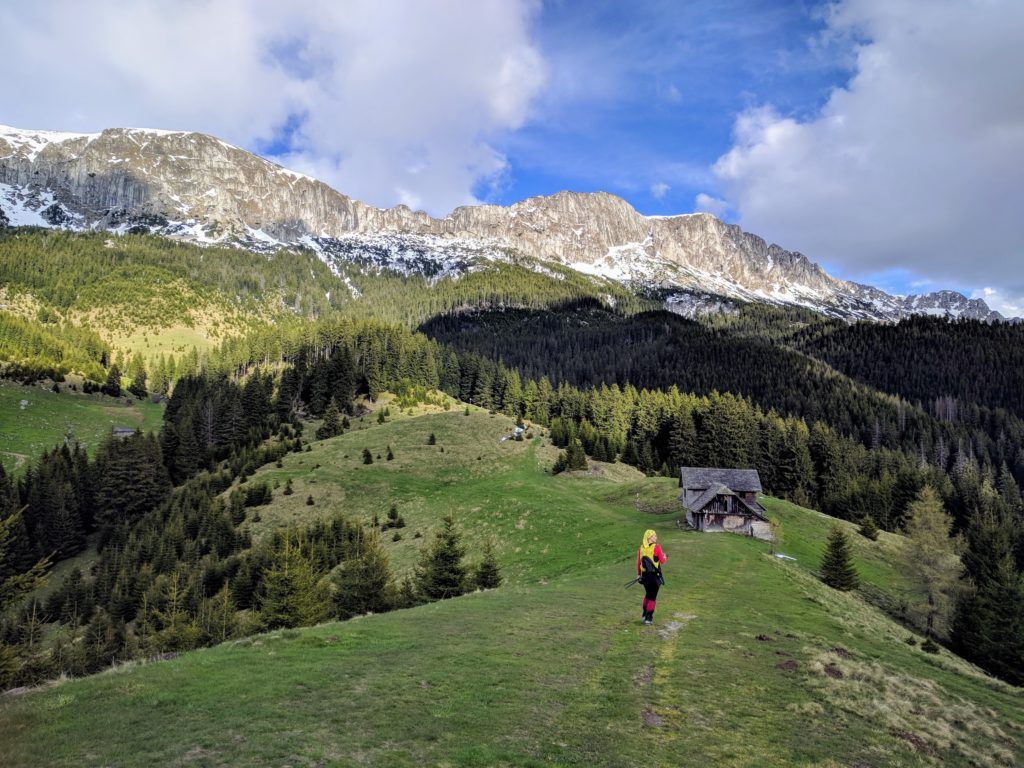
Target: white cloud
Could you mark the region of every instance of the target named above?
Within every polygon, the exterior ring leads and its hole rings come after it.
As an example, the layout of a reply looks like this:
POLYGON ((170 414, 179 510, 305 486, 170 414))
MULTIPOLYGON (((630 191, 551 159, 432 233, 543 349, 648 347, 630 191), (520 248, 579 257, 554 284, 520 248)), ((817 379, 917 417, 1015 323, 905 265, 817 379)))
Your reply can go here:
POLYGON ((990 308, 999 312, 1008 318, 1017 317, 1024 317, 1024 292, 1012 295, 1001 289, 989 287, 974 290, 970 297, 983 299, 990 308))
POLYGON ((201 130, 243 146, 279 149, 281 162, 326 180, 343 192, 379 205, 418 200, 435 214, 475 200, 472 189, 503 173, 508 162, 488 143, 523 125, 546 80, 546 65, 530 34, 538 8, 534 0, 450 0, 435 3, 309 0, 284 4, 269 0, 156 0, 146 3, 56 1, 44 3, 17 0, 0 5, 0 26, 5 32, 4 93, 0 121, 22 127, 88 131, 121 125, 201 130), (280 129, 291 124, 289 145, 281 146, 280 129))
POLYGON ((662 200, 671 189, 670 185, 664 182, 656 182, 650 186, 650 193, 655 199, 662 200))
POLYGON ((843 0, 830 9, 827 35, 855 53, 855 72, 845 87, 834 90, 819 113, 806 121, 781 114, 768 104, 742 113, 734 124, 734 146, 714 165, 726 197, 738 212, 740 224, 783 245, 841 266, 852 277, 897 265, 925 277, 968 285, 997 285, 1024 295, 1024 215, 1024 45, 1024 4, 1015 0, 964 2, 957 0, 843 0))
POLYGON ((729 206, 727 202, 704 193, 698 193, 695 198, 695 211, 711 213, 719 217, 723 217, 728 210, 729 206))

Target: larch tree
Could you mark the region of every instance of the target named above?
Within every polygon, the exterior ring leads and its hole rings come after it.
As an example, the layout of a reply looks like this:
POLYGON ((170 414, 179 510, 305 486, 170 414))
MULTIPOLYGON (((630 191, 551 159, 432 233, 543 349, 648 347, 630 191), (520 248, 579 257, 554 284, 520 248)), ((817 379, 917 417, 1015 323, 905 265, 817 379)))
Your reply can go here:
POLYGON ((953 521, 935 490, 925 485, 908 509, 906 536, 901 555, 902 564, 909 583, 911 599, 909 606, 912 618, 928 637, 944 639, 948 636, 948 627, 955 589, 963 570, 957 551, 957 542, 949 537, 953 521))

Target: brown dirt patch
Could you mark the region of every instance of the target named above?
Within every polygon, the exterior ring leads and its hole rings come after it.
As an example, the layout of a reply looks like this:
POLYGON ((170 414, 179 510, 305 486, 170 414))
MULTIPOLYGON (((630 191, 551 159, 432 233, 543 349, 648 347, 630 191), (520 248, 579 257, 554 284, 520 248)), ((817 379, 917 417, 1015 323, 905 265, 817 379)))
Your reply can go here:
POLYGON ((756 640, 763 642, 766 642, 771 641, 771 637, 765 634, 760 634, 756 636, 756 640))
POLYGON ((844 659, 849 659, 853 658, 853 654, 845 648, 836 646, 830 649, 830 652, 844 659))
POLYGON ((787 660, 779 663, 775 667, 784 671, 795 671, 798 665, 796 661, 792 659, 787 660))
POLYGON ((823 669, 824 673, 829 677, 833 679, 844 679, 844 674, 834 663, 827 663, 823 669))
POLYGON ((655 671, 655 667, 653 664, 649 664, 641 673, 639 677, 639 682, 644 685, 648 685, 652 682, 655 671))
POLYGON ((645 727, 660 727, 663 723, 663 718, 659 715, 648 709, 647 709, 642 712, 643 723, 645 727))

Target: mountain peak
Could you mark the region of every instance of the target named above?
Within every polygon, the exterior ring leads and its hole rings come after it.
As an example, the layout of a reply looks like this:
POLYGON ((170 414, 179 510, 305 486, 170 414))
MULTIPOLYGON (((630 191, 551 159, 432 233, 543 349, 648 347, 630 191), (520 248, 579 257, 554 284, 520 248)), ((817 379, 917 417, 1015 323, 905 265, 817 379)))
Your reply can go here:
POLYGON ((531 197, 511 205, 462 205, 440 220, 402 204, 385 210, 359 202, 306 175, 294 172, 207 134, 156 129, 112 128, 94 134, 19 129, 2 125, 0 129, 0 223, 153 232, 205 242, 227 242, 260 249, 306 245, 313 239, 346 239, 345 253, 351 254, 358 237, 420 238, 408 243, 417 254, 443 262, 448 244, 491 255, 510 251, 664 294, 712 294, 735 300, 799 305, 849 319, 891 320, 915 313, 999 319, 982 301, 948 291, 914 297, 895 297, 875 288, 835 279, 799 252, 787 250, 705 212, 660 216, 642 216, 625 200, 611 193, 562 190, 552 195, 531 197))

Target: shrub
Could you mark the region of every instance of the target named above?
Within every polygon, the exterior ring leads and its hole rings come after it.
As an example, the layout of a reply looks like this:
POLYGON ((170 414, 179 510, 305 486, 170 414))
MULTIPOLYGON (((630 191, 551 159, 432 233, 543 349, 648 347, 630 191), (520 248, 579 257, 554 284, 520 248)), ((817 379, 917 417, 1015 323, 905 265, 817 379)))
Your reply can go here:
POLYGON ((871 515, 865 515, 861 520, 859 530, 859 534, 872 541, 876 541, 879 535, 879 530, 871 515))

